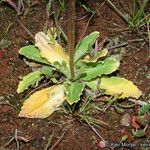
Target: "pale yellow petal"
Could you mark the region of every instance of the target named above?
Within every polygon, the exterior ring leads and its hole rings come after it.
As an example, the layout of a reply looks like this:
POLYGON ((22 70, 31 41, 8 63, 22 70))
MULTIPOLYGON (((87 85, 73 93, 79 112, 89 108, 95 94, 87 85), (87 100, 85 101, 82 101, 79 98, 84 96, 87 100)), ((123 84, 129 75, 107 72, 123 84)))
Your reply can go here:
POLYGON ((64 101, 64 86, 62 85, 57 85, 55 86, 54 86, 47 88, 41 90, 36 92, 29 97, 24 103, 19 114, 19 117, 36 118, 45 118, 52 114, 64 101))

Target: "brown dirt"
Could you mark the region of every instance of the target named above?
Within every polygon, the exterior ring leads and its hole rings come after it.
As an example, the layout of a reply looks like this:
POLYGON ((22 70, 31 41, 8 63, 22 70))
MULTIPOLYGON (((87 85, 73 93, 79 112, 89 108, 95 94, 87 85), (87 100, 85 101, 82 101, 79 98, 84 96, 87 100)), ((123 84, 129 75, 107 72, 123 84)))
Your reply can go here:
MULTIPOLYGON (((30 119, 18 118, 17 113, 10 106, 0 105, 0 147, 2 147, 14 136, 16 128, 18 131, 18 135, 25 137, 31 141, 27 143, 20 142, 20 150, 44 150, 52 133, 54 134, 50 145, 56 144, 55 143, 65 131, 65 133, 61 141, 55 149, 58 150, 93 150, 99 149, 98 144, 101 140, 89 126, 76 120, 71 121, 76 118, 58 112, 54 114, 46 119, 30 119)), ((19 81, 19 76, 23 76, 30 72, 30 68, 25 64, 18 54, 18 50, 23 46, 28 44, 30 38, 25 30, 20 25, 17 21, 15 11, 3 3, 4 4, 0 4, 0 38, 2 38, 8 26, 12 23, 6 36, 11 42, 11 45, 7 48, 0 49, 0 96, 4 97, 4 101, 8 101, 16 106, 20 105, 20 100, 28 93, 18 95, 16 92, 17 85, 19 81)), ((143 93, 141 100, 148 101, 150 98, 150 79, 147 78, 148 71, 148 45, 145 45, 141 50, 139 44, 135 43, 130 43, 126 48, 126 52, 120 66, 119 75, 131 80, 136 84, 143 93)), ((102 2, 89 0, 88 4, 92 7, 96 9, 96 13, 90 22, 86 34, 96 30, 101 33, 99 40, 102 41, 107 37, 121 36, 122 37, 121 41, 125 41, 133 39, 137 39, 137 32, 130 30, 127 32, 115 32, 114 29, 125 28, 128 26, 112 9, 102 2), (120 26, 120 27, 114 25, 114 23, 120 26)), ((122 136, 121 132, 124 127, 120 126, 121 115, 112 110, 109 110, 105 113, 97 112, 94 116, 100 120, 108 123, 108 126, 100 126, 100 128, 96 128, 99 134, 107 141, 120 141, 122 136)), ((38 5, 29 9, 30 11, 24 16, 20 16, 20 21, 34 34, 43 29, 46 19, 46 2, 38 0, 38 5)), ((81 19, 85 14, 84 10, 79 7, 77 9, 77 19, 80 19, 76 21, 76 32, 77 42, 81 37, 83 31, 88 20, 88 17, 81 19)), ((61 21, 62 27, 67 34, 67 11, 62 14, 63 19, 61 21)), ((129 142, 147 142, 146 138, 137 140, 131 138, 129 142)), ((12 150, 16 149, 16 143, 14 142, 7 147, 8 150, 12 150)), ((133 117, 136 113, 133 111, 138 109, 135 106, 134 110, 130 109, 125 112, 129 113, 133 117)), ((130 136, 132 127, 130 126, 125 128, 130 136)), ((150 130, 148 126, 147 135, 150 133, 150 130)), ((133 147, 137 150, 142 148, 137 147, 133 147)), ((119 149, 128 149, 124 147, 119 149)))

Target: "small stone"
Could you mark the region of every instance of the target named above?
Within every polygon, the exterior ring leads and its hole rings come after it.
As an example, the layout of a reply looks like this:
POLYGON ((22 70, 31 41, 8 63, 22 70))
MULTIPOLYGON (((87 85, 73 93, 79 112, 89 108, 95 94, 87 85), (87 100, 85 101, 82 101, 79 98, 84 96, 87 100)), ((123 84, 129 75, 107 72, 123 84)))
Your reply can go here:
POLYGON ((125 126, 126 127, 130 126, 131 122, 131 118, 129 114, 125 113, 127 114, 124 114, 120 122, 121 124, 121 126, 125 126))
POLYGON ((4 96, 0 96, 0 101, 3 100, 4 100, 4 96))
POLYGON ((44 136, 41 138, 44 140, 46 140, 46 137, 44 136))
POLYGON ((10 96, 8 95, 5 97, 8 99, 10 99, 10 96))

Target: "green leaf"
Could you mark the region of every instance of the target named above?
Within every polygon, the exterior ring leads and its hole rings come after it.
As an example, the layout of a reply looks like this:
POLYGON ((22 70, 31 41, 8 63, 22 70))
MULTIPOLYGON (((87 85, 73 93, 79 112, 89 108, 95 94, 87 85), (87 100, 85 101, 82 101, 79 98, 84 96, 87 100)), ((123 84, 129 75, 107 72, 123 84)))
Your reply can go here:
POLYGON ((95 42, 96 40, 99 36, 99 32, 95 31, 96 32, 93 32, 89 35, 85 37, 82 41, 79 42, 75 49, 74 58, 74 63, 75 63, 80 59, 87 54, 91 52, 92 48, 92 46, 95 42))
POLYGON ((74 66, 75 74, 75 78, 76 80, 80 79, 80 78, 85 76, 87 74, 84 72, 88 66, 87 67, 86 63, 81 60, 79 60, 74 66))
POLYGON ((80 97, 82 93, 82 92, 84 89, 84 84, 82 83, 74 82, 66 81, 65 84, 65 91, 67 100, 70 105, 74 104, 72 103, 77 103, 80 99, 80 97))
POLYGON ((70 72, 66 64, 66 62, 62 61, 61 65, 60 62, 56 62, 52 65, 58 70, 59 70, 59 72, 63 73, 69 80, 71 76, 70 73, 70 72))
POLYGON ((105 94, 112 95, 118 95, 118 98, 126 98, 131 97, 138 98, 140 97, 142 93, 137 87, 137 86, 134 85, 133 82, 130 81, 126 79, 117 77, 103 77, 101 78, 100 87, 99 85, 100 89, 104 89, 105 90, 105 94))
POLYGON ((145 129, 141 129, 136 131, 132 130, 133 137, 136 138, 141 138, 146 136, 146 134, 145 129))
POLYGON ((116 105, 120 107, 120 108, 127 109, 133 108, 136 104, 135 103, 131 104, 122 104, 118 102, 116 102, 116 105))
POLYGON ((50 77, 52 74, 52 67, 48 66, 43 66, 40 70, 41 73, 46 76, 50 77))
POLYGON ((115 103, 114 102, 114 106, 116 111, 117 112, 121 114, 123 114, 125 111, 125 109, 123 109, 120 107, 115 103))
POLYGON ((117 70, 119 66, 119 61, 118 61, 115 59, 110 57, 104 60, 104 61, 100 63, 95 66, 90 66, 85 70, 86 76, 81 78, 84 79, 82 80, 88 81, 96 77, 100 77, 102 75, 106 75, 111 73, 117 70))
POLYGON ((50 65, 50 64, 47 60, 42 58, 38 49, 33 45, 29 45, 29 46, 22 47, 19 51, 19 55, 20 54, 28 58, 29 59, 36 61, 40 63, 41 63, 45 64, 50 65))
POLYGON ((94 79, 96 80, 93 80, 85 82, 85 83, 90 89, 94 91, 98 89, 99 83, 99 79, 94 79))
POLYGON ((148 104, 142 106, 139 111, 138 114, 142 116, 144 116, 146 112, 147 114, 150 110, 150 103, 146 103, 148 104))
POLYGON ((23 80, 19 82, 18 88, 17 89, 17 93, 21 93, 26 90, 28 89, 28 87, 34 84, 36 84, 34 83, 40 80, 41 76, 42 73, 40 71, 36 71, 31 73, 30 73, 24 77, 23 76, 23 80))
POLYGON ((107 55, 108 51, 107 49, 102 49, 104 50, 99 51, 94 57, 88 60, 82 60, 85 61, 87 63, 96 63, 97 62, 99 58, 105 57, 107 55))

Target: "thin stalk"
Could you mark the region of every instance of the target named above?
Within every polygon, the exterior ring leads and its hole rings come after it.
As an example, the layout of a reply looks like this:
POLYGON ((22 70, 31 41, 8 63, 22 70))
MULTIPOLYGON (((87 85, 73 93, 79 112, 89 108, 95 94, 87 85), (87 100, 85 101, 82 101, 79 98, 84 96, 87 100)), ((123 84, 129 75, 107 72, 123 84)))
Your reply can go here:
POLYGON ((79 44, 82 39, 83 39, 88 27, 91 20, 95 14, 94 12, 90 17, 84 29, 81 37, 79 41, 79 44))
POLYGON ((117 8, 114 4, 114 2, 113 4, 111 0, 106 0, 106 4, 110 6, 123 20, 128 24, 130 19, 130 16, 128 14, 124 13, 117 8))
POLYGON ((53 137, 54 131, 53 131, 48 140, 48 142, 44 150, 48 150, 49 148, 53 137))
POLYGON ((150 25, 149 21, 150 23, 150 19, 148 22, 147 20, 147 24, 148 36, 149 43, 148 52, 149 53, 148 56, 150 59, 150 28, 149 23, 150 25))
POLYGON ((68 15, 69 19, 69 23, 68 21, 69 25, 69 29, 68 38, 69 36, 68 41, 69 58, 69 62, 70 68, 71 78, 73 81, 75 77, 74 68, 74 56, 75 40, 75 0, 69 0, 69 13, 68 15))
POLYGON ((47 33, 48 30, 48 26, 50 14, 52 11, 52 0, 49 0, 49 1, 46 7, 46 15, 47 13, 46 17, 46 21, 43 31, 44 29, 44 33, 47 33))

